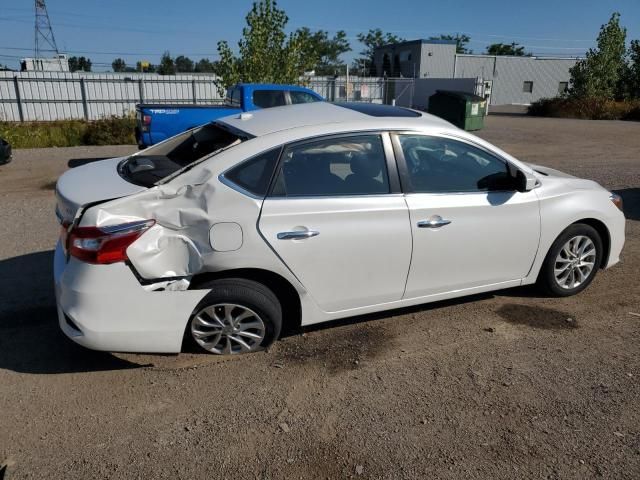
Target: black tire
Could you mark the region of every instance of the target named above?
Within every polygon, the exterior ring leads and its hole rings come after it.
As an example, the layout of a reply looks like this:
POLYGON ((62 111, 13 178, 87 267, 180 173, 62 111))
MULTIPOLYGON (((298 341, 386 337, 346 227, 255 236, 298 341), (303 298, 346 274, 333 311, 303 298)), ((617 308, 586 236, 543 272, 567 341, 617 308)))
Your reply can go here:
POLYGON ((603 253, 603 244, 599 234, 591 225, 577 223, 570 226, 562 232, 554 242, 546 256, 539 274, 537 284, 547 295, 558 297, 565 297, 575 295, 579 293, 589 286, 595 277, 601 265, 603 253), (556 259, 561 250, 570 239, 577 236, 587 236, 593 243, 596 250, 595 265, 585 280, 577 286, 573 288, 564 288, 558 284, 554 272, 556 259))
POLYGON ((191 327, 197 314, 208 306, 227 303, 239 305, 249 309, 257 314, 265 325, 265 334, 260 346, 250 352, 264 350, 279 338, 282 326, 282 310, 279 300, 271 290, 259 282, 240 278, 225 278, 209 281, 199 286, 200 289, 212 289, 209 293, 202 299, 193 312, 185 330, 185 342, 198 351, 206 351, 210 353, 216 353, 208 350, 199 344, 192 335, 191 327))

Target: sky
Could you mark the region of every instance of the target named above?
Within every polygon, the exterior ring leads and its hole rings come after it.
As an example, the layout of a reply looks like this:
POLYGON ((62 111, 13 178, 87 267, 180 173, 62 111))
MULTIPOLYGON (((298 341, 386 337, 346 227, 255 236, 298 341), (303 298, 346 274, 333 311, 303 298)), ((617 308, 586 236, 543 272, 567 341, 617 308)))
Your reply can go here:
MULTIPOLYGON (((628 28, 628 39, 640 39, 640 0, 535 0, 531 1, 481 0, 434 1, 430 0, 333 0, 311 1, 280 0, 278 4, 289 16, 288 31, 306 27, 325 30, 332 34, 339 30, 346 30, 353 51, 344 55, 344 60, 350 62, 362 49, 356 38, 357 34, 377 27, 409 40, 459 32, 471 36, 470 48, 476 53, 482 53, 488 44, 517 42, 534 54, 580 56, 593 46, 600 27, 615 10, 621 12, 621 23, 628 28)), ((227 40, 234 49, 241 36, 246 14, 251 8, 252 0, 103 0, 46 0, 59 51, 78 56, 88 56, 94 62, 94 71, 109 71, 112 59, 122 57, 132 66, 138 59, 157 63, 162 53, 167 50, 174 56, 184 54, 195 60, 203 57, 217 59, 216 45, 219 40, 227 40)), ((17 69, 20 57, 33 55, 34 39, 34 2, 30 0, 0 0, 0 63, 17 69)))

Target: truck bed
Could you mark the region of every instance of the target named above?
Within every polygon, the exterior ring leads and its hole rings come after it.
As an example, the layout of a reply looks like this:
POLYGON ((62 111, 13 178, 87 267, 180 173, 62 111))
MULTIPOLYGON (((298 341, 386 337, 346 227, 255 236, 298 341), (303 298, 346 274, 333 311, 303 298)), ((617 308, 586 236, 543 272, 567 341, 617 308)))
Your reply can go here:
POLYGON ((136 106, 137 114, 137 124, 135 133, 137 142, 140 148, 156 144, 182 132, 210 122, 226 116, 241 113, 242 109, 223 105, 166 104, 140 104, 136 106), (145 130, 143 120, 145 116, 151 119, 145 130))

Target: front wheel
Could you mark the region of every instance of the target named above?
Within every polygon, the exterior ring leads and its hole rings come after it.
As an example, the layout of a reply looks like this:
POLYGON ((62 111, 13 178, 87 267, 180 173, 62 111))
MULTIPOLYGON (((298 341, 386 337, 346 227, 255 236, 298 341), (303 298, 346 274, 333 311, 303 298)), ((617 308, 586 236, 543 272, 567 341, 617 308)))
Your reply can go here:
POLYGON ((205 296, 196 308, 187 326, 185 334, 193 343, 208 352, 221 355, 225 355, 256 352, 267 347, 277 339, 280 333, 282 321, 281 305, 273 292, 262 284, 251 280, 236 278, 214 280, 203 285, 202 288, 210 288, 211 292, 205 296))
POLYGON ((591 226, 584 224, 574 224, 565 229, 555 241, 551 247, 544 261, 537 283, 548 293, 554 296, 562 297, 574 295, 585 289, 593 280, 601 263, 603 252, 602 241, 597 231, 591 226))

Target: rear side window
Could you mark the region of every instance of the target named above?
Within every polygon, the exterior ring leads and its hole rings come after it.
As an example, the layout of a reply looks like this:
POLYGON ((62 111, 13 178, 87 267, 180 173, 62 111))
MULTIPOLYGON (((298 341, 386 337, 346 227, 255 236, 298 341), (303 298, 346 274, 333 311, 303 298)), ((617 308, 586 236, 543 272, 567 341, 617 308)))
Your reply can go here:
POLYGON ((280 197, 315 196, 371 195, 389 193, 390 190, 383 145, 379 135, 357 135, 359 136, 337 137, 287 147, 283 152, 281 166, 271 195, 280 197))
POLYGON ((242 90, 239 88, 234 88, 232 92, 231 93, 231 104, 235 107, 241 107, 242 105, 242 90))
POLYGON ((258 90, 253 92, 253 103, 257 106, 261 108, 269 108, 286 105, 285 96, 285 92, 276 90, 258 90))
POLYGON ((266 195, 273 172, 278 160, 281 149, 277 148, 259 155, 244 162, 225 173, 223 177, 230 181, 244 190, 256 196, 263 197, 266 195))
POLYGON ((235 88, 230 88, 227 95, 227 101, 230 106, 237 107, 241 107, 241 89, 237 87, 233 87, 235 88))
POLYGON ((312 95, 306 92, 298 91, 290 91, 290 95, 292 104, 296 104, 311 103, 319 101, 319 99, 312 95))
POLYGON ((233 132, 221 125, 210 123, 200 127, 184 132, 164 142, 155 145, 129 158, 120 164, 118 168, 121 176, 128 181, 135 184, 150 187, 158 182, 163 181, 184 168, 192 166, 213 154, 233 146, 247 139, 244 134, 238 131, 233 132))

